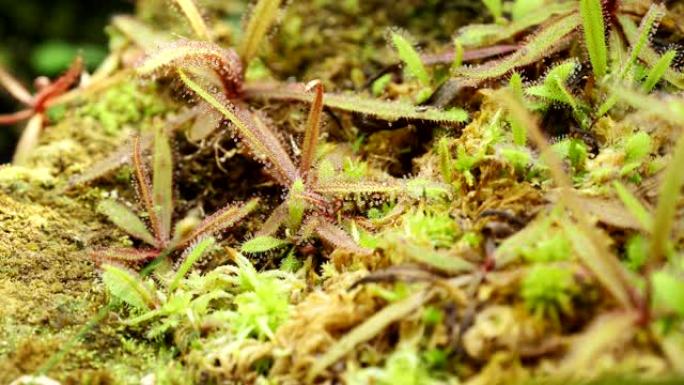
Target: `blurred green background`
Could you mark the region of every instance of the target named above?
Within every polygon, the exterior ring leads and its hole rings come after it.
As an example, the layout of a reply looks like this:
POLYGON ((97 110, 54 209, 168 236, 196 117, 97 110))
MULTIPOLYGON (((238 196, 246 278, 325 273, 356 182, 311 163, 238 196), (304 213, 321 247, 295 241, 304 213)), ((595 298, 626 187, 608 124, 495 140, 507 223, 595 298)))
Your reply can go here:
MULTIPOLYGON (((41 75, 52 77, 60 74, 70 63, 77 52, 81 52, 89 68, 94 69, 107 53, 107 37, 104 30, 112 14, 133 12, 134 0, 52 0, 48 1, 32 0, 0 0, 0 63, 26 85, 32 86, 35 78, 41 75)), ((22 124, 17 127, 0 126, 0 163, 8 162, 11 158, 22 124)), ((0 89, 0 113, 14 112, 19 106, 4 91, 0 89)))

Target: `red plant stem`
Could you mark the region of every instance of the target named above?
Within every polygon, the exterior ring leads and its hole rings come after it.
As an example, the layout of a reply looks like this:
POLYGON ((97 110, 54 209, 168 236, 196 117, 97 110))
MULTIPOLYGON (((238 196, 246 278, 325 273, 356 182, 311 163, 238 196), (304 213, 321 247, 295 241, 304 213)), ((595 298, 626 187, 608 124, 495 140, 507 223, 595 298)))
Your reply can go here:
POLYGON ((33 115, 34 111, 30 109, 26 109, 13 113, 0 115, 0 125, 10 125, 25 120, 29 118, 33 115))

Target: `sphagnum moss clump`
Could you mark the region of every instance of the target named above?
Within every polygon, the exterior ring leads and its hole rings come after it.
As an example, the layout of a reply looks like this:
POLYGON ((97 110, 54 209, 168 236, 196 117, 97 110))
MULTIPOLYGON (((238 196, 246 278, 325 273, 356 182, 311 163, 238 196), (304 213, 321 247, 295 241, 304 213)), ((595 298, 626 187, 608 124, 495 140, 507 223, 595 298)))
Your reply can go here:
POLYGON ((684 75, 679 64, 684 36, 681 8, 650 1, 490 0, 468 4, 398 1, 389 9, 383 1, 352 2, 258 0, 241 28, 234 22, 245 1, 214 2, 138 0, 138 15, 114 17, 110 33, 116 43, 100 69, 84 77, 78 61, 64 75, 32 95, 6 71, 0 70, 0 84, 27 108, 0 118, 0 124, 29 119, 14 164, 0 167, 0 296, 6 300, 1 311, 0 382, 56 379, 64 383, 483 384, 542 382, 574 383, 614 376, 640 381, 684 377, 684 280, 682 211, 684 99, 684 75))

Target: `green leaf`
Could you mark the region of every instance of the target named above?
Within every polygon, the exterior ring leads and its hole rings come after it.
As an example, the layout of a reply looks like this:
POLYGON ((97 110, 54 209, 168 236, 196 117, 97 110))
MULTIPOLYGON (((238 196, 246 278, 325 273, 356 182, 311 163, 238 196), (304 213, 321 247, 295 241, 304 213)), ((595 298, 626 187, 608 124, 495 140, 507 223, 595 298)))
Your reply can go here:
POLYGON ((624 147, 625 155, 625 163, 637 162, 643 160, 651 151, 652 143, 652 139, 646 132, 640 131, 635 134, 629 137, 626 142, 624 147))
POLYGON ((650 92, 662 78, 670 67, 677 54, 677 50, 670 50, 660 57, 660 59, 656 63, 649 71, 646 80, 642 86, 642 90, 645 92, 650 92))
POLYGON ((580 13, 582 17, 585 42, 595 76, 599 79, 603 78, 606 74, 607 70, 607 49, 605 35, 605 28, 601 0, 580 0, 580 13))
POLYGON ((271 236, 257 236, 244 243, 241 247, 241 252, 246 253, 261 253, 269 251, 283 246, 289 244, 289 242, 284 240, 279 239, 271 236))
MULTIPOLYGON (((514 21, 506 24, 470 24, 464 27, 460 28, 456 37, 464 46, 471 47, 476 47, 491 46, 503 41, 510 39, 519 34, 533 27, 541 25, 553 18, 562 17, 567 15, 576 11, 576 2, 567 1, 556 4, 548 4, 543 7, 531 4, 529 6, 534 9, 526 11, 524 6, 520 8, 520 13, 524 12, 524 14, 514 15, 514 21)), ((518 0, 517 3, 527 3, 542 2, 545 0, 518 0)), ((513 12, 516 12, 514 7, 513 12)))
POLYGON ((652 216, 648 211, 641 203, 622 183, 615 181, 613 185, 620 199, 628 210, 640 223, 644 230, 648 231, 652 231, 653 221, 652 216))
POLYGON ((652 278, 654 301, 656 305, 664 306, 676 312, 681 316, 684 316, 684 280, 666 271, 660 271, 653 273, 652 278))
POLYGON ((530 38, 526 44, 514 53, 498 61, 491 61, 480 65, 468 67, 463 66, 456 71, 455 75, 460 76, 477 81, 501 77, 513 71, 517 68, 525 66, 537 62, 543 58, 548 56, 564 46, 563 43, 565 37, 574 32, 581 23, 581 17, 577 14, 573 13, 558 19, 542 29, 530 38))
POLYGON ((281 0, 259 0, 251 13, 244 37, 239 50, 240 56, 244 63, 249 63, 256 54, 259 47, 271 26, 277 18, 281 0))
POLYGON ((307 207, 306 200, 304 199, 304 195, 306 188, 302 180, 298 178, 291 187, 287 198, 288 214, 288 226, 292 229, 298 228, 302 221, 307 207))
POLYGON ((638 59, 646 49, 652 32, 655 29, 665 13, 665 7, 660 4, 652 4, 647 13, 643 18, 640 24, 638 31, 632 31, 633 24, 631 20, 624 22, 622 16, 620 19, 623 28, 632 47, 630 53, 628 60, 624 65, 619 75, 620 79, 629 76, 633 67, 637 62, 638 59))
MULTIPOLYGON (((326 93, 323 100, 324 105, 330 108, 372 116, 390 122, 403 119, 441 123, 459 124, 468 120, 468 113, 460 108, 453 108, 445 111, 434 107, 418 106, 403 102, 371 99, 358 96, 326 93)), ((303 85, 295 84, 287 86, 267 84, 245 85, 244 93, 247 98, 253 98, 275 100, 295 100, 309 103, 313 102, 313 95, 305 91, 303 85)))
POLYGON ((113 265, 105 264, 103 266, 104 272, 102 278, 105 285, 111 295, 119 299, 125 303, 138 309, 145 310, 149 310, 155 307, 156 301, 154 295, 137 274, 122 268, 113 265))
POLYGON ((397 33, 392 33, 391 37, 393 44, 396 49, 399 56, 404 63, 409 74, 419 80, 422 85, 426 86, 430 86, 430 77, 418 53, 407 39, 403 36, 397 33))
POLYGON ((676 207, 679 200, 681 188, 684 184, 684 136, 680 136, 677 142, 672 159, 665 172, 664 178, 661 186, 654 218, 653 231, 653 236, 651 240, 649 255, 656 261, 660 261, 665 254, 677 211, 676 207))
POLYGON ((447 137, 442 137, 438 142, 438 146, 437 150, 439 158, 440 171, 443 179, 445 183, 450 184, 453 179, 453 160, 450 152, 449 145, 449 141, 447 137))
POLYGON ((212 236, 201 240, 195 245, 189 248, 184 254, 182 258, 183 261, 177 271, 169 286, 169 292, 173 292, 177 287, 181 280, 190 270, 195 263, 203 256, 205 252, 215 244, 215 240, 212 236))
POLYGON ((195 3, 191 0, 175 0, 182 12, 188 20, 195 33, 200 39, 205 40, 210 40, 210 35, 209 30, 204 21, 195 3))
POLYGON ((503 15, 503 7, 502 0, 482 0, 483 3, 495 19, 496 20, 501 19, 503 15))
POLYGON ((155 238, 154 238, 140 218, 127 207, 113 200, 108 199, 99 203, 97 210, 108 217, 113 223, 132 236, 144 241, 150 245, 155 246, 157 245, 155 238))
POLYGON ((171 150, 166 133, 163 128, 157 127, 155 131, 153 162, 153 199, 154 207, 160 222, 162 234, 160 234, 160 238, 166 241, 170 238, 172 216, 173 212, 173 197, 172 192, 173 164, 171 150))
POLYGON ((512 17, 514 21, 521 21, 528 18, 530 14, 534 14, 536 10, 537 12, 543 9, 548 12, 548 7, 544 5, 545 0, 515 0, 512 7, 511 11, 512 17))

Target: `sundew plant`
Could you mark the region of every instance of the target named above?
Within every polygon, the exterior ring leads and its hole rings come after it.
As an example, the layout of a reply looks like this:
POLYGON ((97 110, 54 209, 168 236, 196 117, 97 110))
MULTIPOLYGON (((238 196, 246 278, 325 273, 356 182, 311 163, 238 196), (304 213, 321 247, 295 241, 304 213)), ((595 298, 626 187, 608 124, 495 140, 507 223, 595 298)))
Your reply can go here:
POLYGON ((684 378, 684 170, 684 68, 684 8, 677 3, 646 0, 488 0, 467 2, 423 1, 137 0, 133 14, 113 16, 107 28, 110 53, 91 74, 77 56, 57 79, 38 78, 33 92, 5 64, 0 69, 0 85, 20 108, 0 114, 0 124, 14 126, 20 137, 11 163, 0 167, 0 297, 0 379, 3 383, 242 384, 433 384, 678 383, 684 378))

